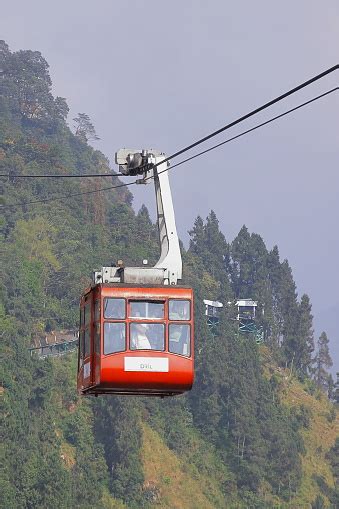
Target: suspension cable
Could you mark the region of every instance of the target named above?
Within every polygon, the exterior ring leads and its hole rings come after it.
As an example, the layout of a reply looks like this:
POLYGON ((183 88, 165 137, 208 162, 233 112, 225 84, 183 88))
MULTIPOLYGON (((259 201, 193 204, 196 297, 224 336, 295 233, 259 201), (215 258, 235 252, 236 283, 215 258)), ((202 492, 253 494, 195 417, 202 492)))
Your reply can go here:
MULTIPOLYGON (((318 100, 334 92, 339 90, 339 86, 332 89, 309 100, 274 117, 234 136, 225 140, 222 142, 211 147, 161 171, 158 174, 171 170, 185 163, 203 155, 217 148, 260 128, 281 118, 318 100)), ((32 204, 43 203, 86 195, 134 185, 137 183, 136 181, 107 187, 78 193, 70 194, 37 200, 34 200, 26 202, 19 202, 9 205, 0 205, 0 209, 10 208, 18 206, 24 206, 32 204)), ((154 176, 150 176, 142 180, 145 182, 154 178, 154 176)), ((167 161, 167 159, 153 166, 155 167, 167 161)), ((107 174, 103 174, 103 176, 111 176, 107 174)), ((93 174, 93 177, 100 176, 93 174)), ((111 175, 115 177, 119 175, 111 175)), ((86 178, 86 175, 81 176, 86 178)))
MULTIPOLYGON (((334 92, 339 90, 339 86, 332 89, 305 102, 270 119, 236 135, 221 142, 205 150, 200 152, 173 165, 159 172, 158 171, 158 175, 165 172, 173 169, 181 165, 209 152, 241 137, 262 127, 299 109, 316 101, 334 92)), ((144 179, 144 182, 154 178, 154 176, 151 176, 144 179)))
MULTIPOLYGON (((300 90, 321 79, 327 75, 339 69, 339 64, 336 65, 328 69, 304 82, 257 108, 242 116, 228 124, 206 136, 176 152, 153 166, 156 167, 186 152, 223 132, 251 117, 295 93, 300 90)), ((119 175, 101 174, 91 176, 98 176, 102 177, 107 176, 117 176, 119 175)), ((144 165, 139 168, 140 171, 147 168, 148 165, 144 165)), ((52 178, 62 178, 61 176, 55 177, 53 174, 52 178)), ((67 176, 68 178, 73 177, 82 177, 80 176, 67 176)), ((43 176, 37 175, 38 178, 43 176)), ((0 175, 1 176, 9 176, 7 175, 0 175)))

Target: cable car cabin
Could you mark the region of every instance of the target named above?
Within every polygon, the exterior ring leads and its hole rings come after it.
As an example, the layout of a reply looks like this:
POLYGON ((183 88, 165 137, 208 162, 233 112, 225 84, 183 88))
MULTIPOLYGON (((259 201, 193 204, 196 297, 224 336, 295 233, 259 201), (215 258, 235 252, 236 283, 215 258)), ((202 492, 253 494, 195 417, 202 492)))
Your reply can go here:
POLYGON ((256 316, 256 309, 258 305, 257 301, 255 301, 251 299, 240 299, 236 301, 237 313, 237 320, 239 321, 244 320, 248 320, 252 321, 255 320, 256 316))
POLYGON ((128 394, 132 395, 169 396, 180 394, 192 388, 194 374, 193 365, 193 289, 176 285, 182 278, 182 261, 168 176, 168 162, 164 153, 153 150, 139 150, 121 149, 116 154, 116 161, 122 174, 143 177, 135 182, 144 183, 151 178, 154 182, 157 208, 157 219, 159 235, 160 257, 154 267, 126 267, 121 259, 116 266, 104 267, 99 271, 94 272, 94 285, 85 292, 81 300, 78 373, 78 390, 80 394, 128 394))
POLYGON ((218 324, 220 320, 220 314, 223 307, 222 303, 218 301, 212 301, 204 299, 203 301, 205 306, 205 314, 207 317, 207 322, 209 326, 219 325, 218 324))
POLYGON ((82 296, 80 306, 80 321, 78 375, 78 390, 80 394, 90 395, 109 394, 120 394, 160 396, 170 396, 180 394, 191 389, 193 382, 193 334, 193 296, 192 289, 181 286, 159 285, 154 287, 111 283, 95 285, 82 296))

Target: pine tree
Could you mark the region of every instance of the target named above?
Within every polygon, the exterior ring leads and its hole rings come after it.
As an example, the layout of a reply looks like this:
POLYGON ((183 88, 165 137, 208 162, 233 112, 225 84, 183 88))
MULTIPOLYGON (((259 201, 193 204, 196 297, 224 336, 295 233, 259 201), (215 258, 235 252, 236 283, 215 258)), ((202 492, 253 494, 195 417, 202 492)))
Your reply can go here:
POLYGON ((339 372, 337 372, 336 375, 336 381, 334 391, 334 400, 338 405, 339 403, 339 372))
POLYGON ((251 290, 253 283, 253 275, 250 251, 250 242, 251 238, 246 226, 244 225, 237 236, 233 241, 231 245, 231 274, 232 284, 236 297, 240 297, 245 298, 252 297, 251 290))
POLYGON ((298 308, 296 287, 293 279, 292 272, 287 260, 284 260, 281 265, 280 272, 280 282, 279 287, 277 290, 277 298, 278 304, 282 318, 282 324, 283 348, 286 362, 291 364, 294 354, 294 349, 293 344, 296 331, 298 316, 298 308))
POLYGON ((334 399, 334 395, 335 385, 334 380, 331 374, 328 375, 327 386, 327 393, 329 400, 333 400, 334 399))
POLYGON ((329 375, 327 371, 333 364, 329 351, 329 340, 325 332, 322 332, 319 338, 317 343, 318 349, 317 354, 315 358, 316 367, 315 372, 315 377, 318 387, 324 389, 328 388, 329 382, 329 375))
POLYGON ((206 219, 205 225, 200 215, 195 221, 193 229, 189 231, 190 237, 190 252, 196 255, 202 260, 205 271, 210 272, 214 279, 220 282, 220 290, 219 294, 213 297, 222 301, 226 302, 233 297, 229 282, 227 270, 229 255, 229 247, 223 234, 219 228, 219 222, 213 209, 206 219))
MULTIPOLYGON (((281 285, 281 265, 278 247, 274 246, 272 250, 268 254, 266 261, 266 264, 271 293, 271 316, 269 316, 270 322, 269 336, 268 341, 270 346, 276 350, 280 348, 283 336, 283 328, 284 322, 283 315, 279 300, 279 289, 281 285)), ((267 317, 267 312, 265 309, 265 317, 267 317)))
POLYGON ((312 366, 312 353, 314 350, 313 323, 313 317, 311 313, 311 309, 312 307, 308 296, 304 294, 301 299, 300 303, 297 307, 297 312, 296 316, 291 315, 295 319, 296 323, 290 322, 290 327, 289 334, 284 337, 284 350, 287 362, 289 365, 294 367, 300 374, 305 375, 309 374, 312 366))
POLYGON ((201 256, 205 249, 205 245, 204 240, 205 236, 204 231, 204 224, 203 220, 200 215, 196 217, 192 230, 188 232, 190 236, 190 243, 189 247, 190 251, 199 256, 201 256))

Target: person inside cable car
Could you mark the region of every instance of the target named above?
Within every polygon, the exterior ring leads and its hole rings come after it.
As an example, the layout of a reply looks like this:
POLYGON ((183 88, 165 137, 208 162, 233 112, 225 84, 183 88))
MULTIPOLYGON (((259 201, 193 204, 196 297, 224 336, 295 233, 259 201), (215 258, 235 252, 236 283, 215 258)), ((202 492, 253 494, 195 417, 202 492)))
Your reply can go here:
POLYGON ((147 334, 148 327, 147 324, 139 323, 131 323, 131 349, 143 350, 144 349, 150 350, 152 347, 147 334))
POLYGON ((190 329, 189 325, 170 324, 169 329, 169 351, 176 354, 188 356, 190 355, 189 347, 190 329))
POLYGON ((169 301, 169 319, 172 320, 182 321, 185 320, 189 320, 190 309, 190 305, 189 301, 183 300, 173 300, 173 299, 169 301))

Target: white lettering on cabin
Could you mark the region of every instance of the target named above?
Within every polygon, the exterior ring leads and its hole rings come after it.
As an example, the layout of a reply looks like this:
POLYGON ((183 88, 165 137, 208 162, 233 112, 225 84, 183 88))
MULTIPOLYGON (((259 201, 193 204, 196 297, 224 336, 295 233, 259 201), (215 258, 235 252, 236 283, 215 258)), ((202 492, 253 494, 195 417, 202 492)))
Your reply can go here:
POLYGON ((141 363, 140 366, 141 369, 148 370, 153 370, 152 364, 147 364, 141 363))
POLYGON ((153 357, 124 357, 124 371, 133 371, 138 372, 136 371, 157 372, 169 372, 169 361, 167 358, 153 357))

